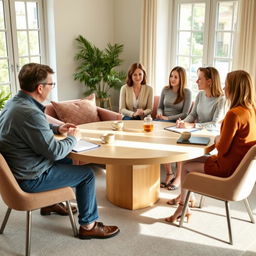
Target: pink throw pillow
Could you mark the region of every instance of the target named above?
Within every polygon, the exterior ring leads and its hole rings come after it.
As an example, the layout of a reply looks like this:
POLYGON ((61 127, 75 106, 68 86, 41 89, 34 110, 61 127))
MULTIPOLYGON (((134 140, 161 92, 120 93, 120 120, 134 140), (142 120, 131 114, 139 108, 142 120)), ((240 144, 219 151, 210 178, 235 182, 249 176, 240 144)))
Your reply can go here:
POLYGON ((72 101, 68 102, 69 101, 59 102, 55 102, 53 101, 51 102, 59 119, 64 122, 67 123, 72 123, 76 125, 87 123, 100 121, 97 110, 97 106, 95 105, 95 101, 94 97, 91 99, 85 99, 72 101))

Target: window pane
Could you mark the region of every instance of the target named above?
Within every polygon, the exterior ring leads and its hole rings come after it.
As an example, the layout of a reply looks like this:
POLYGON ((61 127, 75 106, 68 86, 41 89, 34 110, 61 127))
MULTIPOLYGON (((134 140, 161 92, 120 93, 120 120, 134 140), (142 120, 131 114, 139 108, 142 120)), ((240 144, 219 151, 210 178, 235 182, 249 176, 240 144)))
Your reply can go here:
POLYGON ((0 62, 0 83, 4 83, 9 82, 9 75, 8 64, 7 59, 1 59, 0 62))
POLYGON ((25 13, 25 3, 23 2, 16 1, 15 3, 16 19, 16 23, 17 29, 26 29, 27 27, 25 13))
POLYGON ((0 29, 5 29, 5 22, 3 8, 3 3, 4 2, 0 1, 0 29))
POLYGON ((181 57, 181 55, 178 59, 178 65, 184 67, 186 69, 190 68, 189 67, 189 60, 190 62, 189 57, 181 57))
POLYGON ((26 64, 30 62, 28 57, 23 57, 25 58, 19 58, 19 66, 21 67, 26 64))
POLYGON ((194 11, 193 16, 193 30, 198 30, 203 31, 204 29, 205 17, 204 19, 205 15, 205 4, 201 3, 203 4, 195 4, 194 6, 193 13, 194 11))
POLYGON ((38 18, 37 7, 37 3, 29 2, 27 4, 28 25, 28 28, 31 29, 38 29, 38 18))
POLYGON ((191 32, 180 32, 179 35, 179 54, 184 55, 188 55, 190 54, 191 42, 191 32))
POLYGON ((28 54, 28 43, 27 32, 23 31, 19 31, 21 32, 17 32, 18 48, 19 56, 29 55, 28 54))
POLYGON ((233 26, 232 21, 233 23, 232 15, 233 17, 233 2, 219 2, 218 5, 219 12, 218 19, 217 29, 220 30, 231 30, 233 26))
POLYGON ((221 32, 217 32, 216 39, 216 51, 215 55, 218 57, 229 57, 230 55, 230 50, 232 45, 231 44, 231 33, 225 32, 227 33, 221 32))
POLYGON ((0 57, 7 57, 7 53, 6 42, 6 33, 4 32, 0 32, 0 57))
POLYGON ((33 55, 38 55, 40 53, 39 50, 39 36, 37 31, 30 31, 29 34, 29 40, 30 54, 33 55))
POLYGON ((180 20, 179 25, 180 23, 180 29, 183 30, 191 30, 192 10, 192 5, 190 4, 183 4, 181 5, 180 6, 180 20))
POLYGON ((219 72, 221 80, 222 85, 224 86, 225 80, 227 74, 230 70, 230 65, 229 61, 225 60, 215 60, 214 66, 216 67, 219 72))
POLYGON ((0 91, 3 92, 5 92, 5 95, 9 94, 11 91, 10 90, 10 86, 8 85, 1 85, 0 87, 0 91))
POLYGON ((201 32, 195 32, 193 33, 192 34, 192 55, 195 56, 203 56, 203 33, 201 32))
POLYGON ((30 61, 34 63, 41 63, 41 59, 40 56, 35 56, 30 58, 32 59, 30 61))

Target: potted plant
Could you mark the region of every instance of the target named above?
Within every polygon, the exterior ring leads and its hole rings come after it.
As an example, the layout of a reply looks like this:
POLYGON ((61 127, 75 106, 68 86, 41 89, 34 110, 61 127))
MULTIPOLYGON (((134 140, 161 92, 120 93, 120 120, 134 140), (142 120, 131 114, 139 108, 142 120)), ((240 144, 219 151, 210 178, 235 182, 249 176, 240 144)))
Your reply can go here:
POLYGON ((103 50, 100 49, 87 40, 83 36, 79 35, 76 39, 78 46, 78 51, 74 58, 78 61, 78 66, 74 75, 74 79, 79 81, 83 83, 86 87, 85 96, 95 93, 98 100, 100 106, 104 108, 105 101, 110 99, 109 89, 113 88, 116 89, 120 89, 123 83, 123 81, 126 75, 123 71, 117 71, 115 68, 119 66, 122 61, 119 56, 123 50, 123 44, 107 44, 107 47, 103 50))

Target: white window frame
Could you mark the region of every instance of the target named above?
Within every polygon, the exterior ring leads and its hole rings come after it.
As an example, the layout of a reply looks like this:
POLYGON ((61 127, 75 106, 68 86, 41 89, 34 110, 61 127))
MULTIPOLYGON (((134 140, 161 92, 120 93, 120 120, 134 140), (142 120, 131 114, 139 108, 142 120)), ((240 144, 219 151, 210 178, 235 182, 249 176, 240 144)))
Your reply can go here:
MULTIPOLYGON (((18 47, 17 36, 16 20, 15 9, 15 0, 3 0, 4 12, 6 27, 7 52, 9 68, 10 86, 11 92, 13 96, 19 89, 18 74, 21 67, 19 65, 18 47)), ((38 11, 39 33, 39 43, 40 51, 41 63, 45 63, 46 61, 45 35, 44 23, 43 8, 43 0, 21 0, 21 2, 37 2, 38 6, 38 11)))
MULTIPOLYGON (((214 66, 214 46, 216 38, 216 33, 215 29, 217 20, 217 6, 218 2, 231 2, 235 0, 174 0, 174 4, 171 8, 170 13, 171 13, 172 21, 170 33, 170 43, 171 47, 170 52, 170 67, 174 67, 177 63, 177 57, 176 53, 178 52, 178 29, 179 13, 178 6, 181 2, 182 4, 189 3, 191 4, 196 3, 205 3, 206 8, 205 9, 204 35, 203 49, 203 53, 202 66, 214 66)), ((233 33, 233 46, 231 50, 233 54, 235 38, 235 36, 233 33)), ((232 66, 231 64, 229 68, 231 70, 232 66)))

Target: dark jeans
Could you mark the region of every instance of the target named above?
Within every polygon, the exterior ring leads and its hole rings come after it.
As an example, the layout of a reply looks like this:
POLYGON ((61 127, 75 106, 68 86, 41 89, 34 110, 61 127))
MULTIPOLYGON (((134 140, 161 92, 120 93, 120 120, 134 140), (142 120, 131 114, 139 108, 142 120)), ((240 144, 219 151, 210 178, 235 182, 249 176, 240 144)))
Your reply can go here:
POLYGON ((40 192, 59 188, 63 187, 68 186, 76 188, 76 196, 79 213, 78 219, 80 225, 88 224, 93 222, 98 219, 98 214, 96 198, 95 187, 95 179, 93 171, 90 165, 81 165, 77 166, 69 164, 63 163, 63 161, 57 161, 51 168, 45 172, 38 178, 34 180, 27 180, 20 182, 20 186, 24 191, 29 192, 40 192))
POLYGON ((124 120, 141 120, 140 116, 131 117, 127 116, 125 116, 121 119, 124 120))

